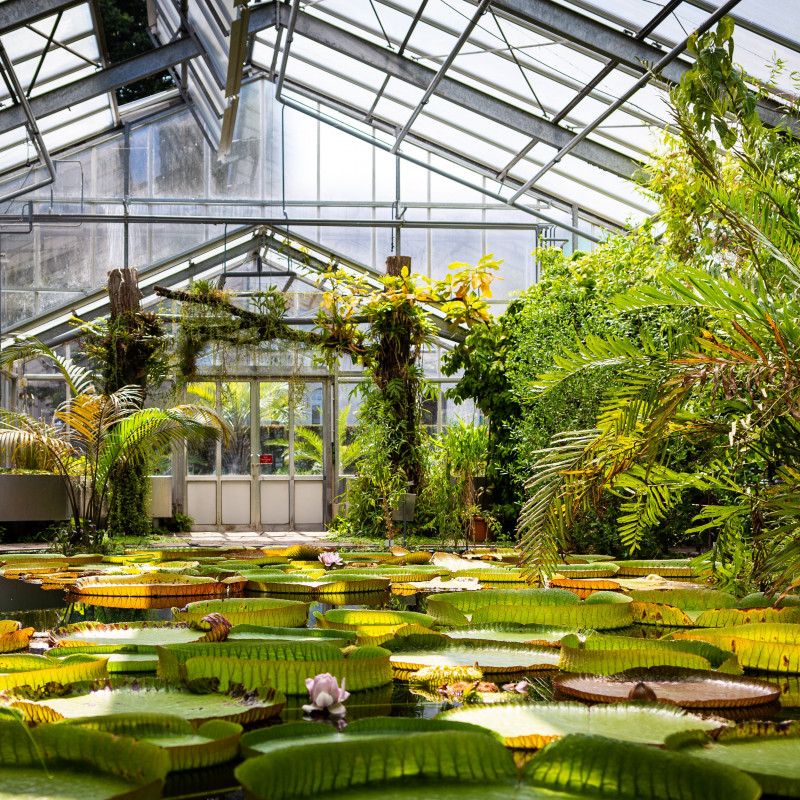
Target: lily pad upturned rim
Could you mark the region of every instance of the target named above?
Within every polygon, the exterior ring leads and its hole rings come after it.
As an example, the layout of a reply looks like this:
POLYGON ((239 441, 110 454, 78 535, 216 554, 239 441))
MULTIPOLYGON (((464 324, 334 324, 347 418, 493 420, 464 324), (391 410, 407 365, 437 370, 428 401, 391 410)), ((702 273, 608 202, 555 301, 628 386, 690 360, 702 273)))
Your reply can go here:
POLYGON ((626 702, 630 697, 605 693, 602 688, 616 684, 631 689, 639 682, 645 683, 654 691, 659 702, 671 704, 686 708, 727 708, 746 707, 770 704, 780 697, 781 688, 765 681, 747 676, 724 674, 711 670, 699 670, 677 667, 658 666, 647 668, 635 668, 606 676, 589 673, 562 674, 553 679, 553 686, 562 693, 585 701, 603 703, 626 702), (695 685, 704 685, 710 690, 707 698, 690 696, 680 699, 662 695, 664 687, 659 691, 659 683, 695 685), (750 687, 753 694, 735 698, 715 697, 712 687, 721 684, 735 685, 744 688, 750 687))
MULTIPOLYGON (((161 693, 165 696, 173 693, 197 698, 198 707, 204 706, 202 698, 210 696, 223 696, 236 702, 237 710, 224 716, 217 712, 204 716, 188 718, 192 725, 199 726, 213 719, 221 719, 242 724, 270 719, 280 714, 286 704, 286 696, 281 692, 270 687, 261 687, 247 692, 240 686, 233 687, 228 691, 216 691, 210 684, 204 692, 192 691, 156 678, 146 677, 112 677, 105 680, 69 684, 65 686, 50 684, 39 691, 32 691, 22 687, 8 690, 4 695, 5 702, 22 713, 28 721, 38 723, 80 718, 87 715, 77 713, 68 717, 48 705, 61 700, 86 697, 96 692, 130 691, 161 693)), ((166 706, 162 703, 158 711, 164 711, 166 706)), ((125 713, 118 711, 109 714, 125 713)))
POLYGON ((714 717, 701 717, 675 706, 640 701, 590 706, 577 702, 565 701, 495 704, 483 706, 467 706, 442 712, 439 716, 485 726, 503 737, 505 745, 517 749, 539 749, 551 741, 569 733, 595 733, 604 721, 609 728, 620 732, 619 737, 605 734, 609 738, 646 744, 662 744, 670 734, 691 729, 716 732, 730 724, 725 719, 714 717), (647 721, 647 735, 630 738, 637 717, 647 721), (503 717, 521 720, 514 734, 503 733, 508 722, 503 717), (663 719, 668 726, 674 728, 655 735, 658 719, 663 719), (526 716, 530 717, 528 730, 525 730, 526 716), (561 732, 556 729, 559 723, 566 729, 561 732), (582 724, 588 730, 578 730, 582 724))

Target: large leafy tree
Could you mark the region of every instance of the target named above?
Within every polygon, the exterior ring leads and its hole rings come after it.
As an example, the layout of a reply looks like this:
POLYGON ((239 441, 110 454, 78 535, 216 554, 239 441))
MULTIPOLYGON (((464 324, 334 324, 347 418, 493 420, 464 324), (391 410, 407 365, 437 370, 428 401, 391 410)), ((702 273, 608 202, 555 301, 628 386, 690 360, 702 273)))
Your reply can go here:
MULTIPOLYGON (((614 306, 626 313, 655 309, 677 309, 689 315, 701 326, 661 343, 622 336, 592 337, 556 358, 557 368, 538 383, 545 395, 576 375, 599 369, 613 369, 614 380, 606 402, 593 429, 560 433, 538 463, 530 483, 531 496, 520 518, 529 566, 547 571, 554 561, 563 533, 595 502, 602 489, 611 488, 627 499, 622 523, 631 549, 635 549, 643 532, 666 517, 686 489, 713 490, 720 499, 704 504, 697 516, 697 529, 716 532, 716 553, 723 558, 747 549, 752 578, 763 586, 790 588, 798 583, 800 518, 800 393, 800 224, 796 171, 800 147, 786 130, 766 129, 755 112, 759 98, 733 60, 732 23, 726 20, 713 32, 692 43, 698 61, 671 98, 684 158, 693 166, 695 188, 714 220, 703 228, 702 246, 693 250, 690 264, 661 275, 657 285, 639 287, 614 298, 614 306), (674 454, 688 443, 704 442, 705 457, 689 469, 676 467, 674 454)), ((674 220, 667 230, 667 247, 680 230, 674 220)))

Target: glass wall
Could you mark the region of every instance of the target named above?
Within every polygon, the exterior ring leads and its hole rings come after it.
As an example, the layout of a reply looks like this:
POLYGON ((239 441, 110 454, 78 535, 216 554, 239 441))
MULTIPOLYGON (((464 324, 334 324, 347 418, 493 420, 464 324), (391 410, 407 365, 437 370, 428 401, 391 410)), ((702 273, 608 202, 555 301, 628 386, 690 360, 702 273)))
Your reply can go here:
MULTIPOLYGON (((3 331, 59 307, 67 307, 104 287, 108 270, 126 265, 145 270, 234 231, 242 217, 270 220, 296 219, 391 220, 399 212, 408 223, 458 222, 524 225, 524 229, 403 229, 398 243, 394 229, 342 226, 295 226, 294 231, 365 265, 382 270, 386 256, 398 251, 411 256, 414 271, 441 278, 452 261, 476 262, 487 251, 504 260, 495 301, 502 307, 508 295, 536 281, 534 250, 542 234, 570 250, 576 243, 570 233, 537 227, 535 217, 508 208, 421 167, 403 161, 398 168, 394 157, 327 125, 275 103, 271 84, 256 79, 242 90, 233 152, 224 163, 217 160, 188 109, 181 108, 124 126, 123 131, 56 157, 58 179, 54 185, 12 202, 2 213, 25 213, 28 200, 33 200, 33 213, 75 215, 72 220, 33 225, 32 231, 0 232, 1 322, 3 331), (130 216, 170 215, 171 223, 124 222, 125 208, 130 216), (181 223, 176 219, 201 216, 229 220, 228 225, 181 223), (83 221, 81 215, 106 215, 109 222, 83 221)), ((409 145, 409 154, 479 184, 490 185, 490 180, 409 145)), ((550 216, 572 222, 572 208, 557 204, 545 209, 550 216)), ((596 234, 599 228, 587 217, 580 224, 596 234)), ((588 242, 576 242, 585 250, 588 242)))

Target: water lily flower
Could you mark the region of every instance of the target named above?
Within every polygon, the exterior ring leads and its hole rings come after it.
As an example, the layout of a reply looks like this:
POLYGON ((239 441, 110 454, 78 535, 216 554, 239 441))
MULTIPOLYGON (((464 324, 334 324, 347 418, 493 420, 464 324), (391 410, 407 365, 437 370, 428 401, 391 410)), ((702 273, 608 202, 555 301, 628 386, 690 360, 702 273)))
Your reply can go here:
POLYGON ((325 712, 331 716, 344 716, 346 710, 343 703, 351 694, 345 690, 345 681, 343 677, 340 688, 335 677, 328 673, 324 673, 311 678, 306 679, 305 683, 309 693, 310 703, 303 706, 303 711, 308 714, 315 712, 325 712))
POLYGON ((502 687, 504 691, 520 693, 521 694, 528 694, 528 681, 524 679, 517 683, 512 683, 504 684, 502 687))
POLYGON ((327 569, 329 569, 335 566, 342 566, 343 562, 341 557, 338 552, 325 551, 319 554, 318 559, 327 569))

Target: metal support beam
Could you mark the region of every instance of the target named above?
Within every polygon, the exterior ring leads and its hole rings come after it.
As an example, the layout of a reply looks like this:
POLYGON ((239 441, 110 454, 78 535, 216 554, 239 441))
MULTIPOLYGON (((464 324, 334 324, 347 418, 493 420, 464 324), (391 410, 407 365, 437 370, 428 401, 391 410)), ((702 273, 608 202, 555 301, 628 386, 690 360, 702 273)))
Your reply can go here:
MULTIPOLYGON (((592 51, 629 68, 640 72, 663 58, 664 51, 590 17, 548 0, 492 0, 494 9, 570 42, 586 50, 592 51)), ((775 127, 787 121, 794 135, 800 134, 800 121, 794 118, 787 119, 785 114, 776 103, 767 100, 758 103, 759 116, 766 125, 775 127)), ((687 59, 675 58, 661 70, 661 78, 671 84, 679 83, 684 74, 693 66, 687 59)), ((691 4, 713 12, 717 9, 716 2, 712 3, 707 0, 685 0, 691 4)), ((757 31, 780 42, 781 37, 762 28, 757 31)), ((751 31, 758 27, 741 20, 741 26, 751 31)), ((603 14, 603 8, 598 5, 597 14, 603 14)))
POLYGON ((45 18, 86 1, 87 0, 48 0, 44 2, 40 0, 5 0, 0 3, 0 29, 4 34, 13 29, 36 21, 45 18))
MULTIPOLYGON (((426 89, 437 75, 435 71, 308 14, 299 11, 293 32, 345 55, 421 89, 426 89)), ((562 147, 572 139, 572 132, 551 122, 450 78, 443 77, 436 88, 435 95, 464 108, 492 119, 505 126, 556 147, 562 147)), ((588 141, 576 148, 575 156, 624 178, 631 178, 640 167, 640 163, 604 145, 588 141)), ((271 15, 257 7, 251 12, 250 25, 251 32, 265 19, 274 18, 274 9, 270 8, 271 15)))
MULTIPOLYGON (((653 66, 651 71, 645 74, 629 89, 607 108, 578 134, 565 146, 546 164, 510 198, 510 202, 515 202, 545 174, 566 155, 573 151, 587 136, 630 99, 633 95, 666 67, 686 49, 690 36, 689 35, 653 66)), ((693 35, 701 35, 727 14, 729 10, 737 5, 742 0, 729 0, 703 22, 695 31, 693 35)))
POLYGON ((463 46, 469 38, 480 19, 488 8, 489 0, 480 0, 479 6, 437 72, 432 79, 419 102, 412 112, 408 120, 398 134, 390 152, 395 154, 410 130, 412 126, 434 93, 463 46))
POLYGON ((0 41, 0 71, 6 76, 12 101, 16 96, 17 107, 21 110, 23 117, 21 124, 25 126, 29 137, 33 144, 43 165, 49 173, 47 177, 28 185, 24 184, 1 195, 0 202, 5 202, 52 184, 56 177, 56 171, 51 157, 38 127, 35 115, 15 72, 13 65, 4 47, 0 41))
MULTIPOLYGON (((180 63, 201 54, 198 45, 189 38, 176 41, 127 60, 58 89, 31 99, 30 106, 33 114, 39 119, 70 107, 90 98, 104 94, 180 63)), ((25 110, 19 105, 15 105, 0 112, 0 133, 6 132, 25 124, 25 110)), ((1 10, 5 3, 0 3, 1 10)))
MULTIPOLYGON (((77 223, 132 224, 180 224, 223 225, 305 227, 379 228, 438 229, 455 229, 478 230, 488 229, 507 230, 532 230, 538 227, 536 223, 448 220, 362 219, 301 217, 297 218, 279 217, 206 216, 186 215, 131 214, 118 216, 105 214, 77 213, 32 214, 32 224, 55 225, 62 224, 73 225, 77 223)), ((0 222, 19 222, 19 215, 0 215, 0 222)), ((570 230, 569 224, 551 220, 550 223, 570 230)))

